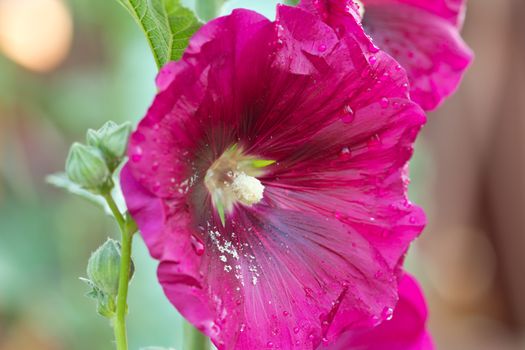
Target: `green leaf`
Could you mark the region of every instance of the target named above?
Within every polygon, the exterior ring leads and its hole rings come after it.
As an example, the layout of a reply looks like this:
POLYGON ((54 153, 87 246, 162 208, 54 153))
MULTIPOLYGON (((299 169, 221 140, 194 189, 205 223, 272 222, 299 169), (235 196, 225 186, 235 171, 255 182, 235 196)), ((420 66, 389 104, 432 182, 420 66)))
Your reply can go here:
POLYGON ((184 50, 187 46, 190 38, 200 27, 202 24, 195 16, 192 11, 182 6, 179 0, 117 0, 121 5, 125 7, 140 27, 144 33, 151 49, 156 63, 159 69, 169 61, 178 60, 182 55, 184 50))
POLYGON ((79 185, 71 181, 65 173, 55 173, 57 174, 48 175, 46 178, 46 182, 56 187, 64 189, 69 192, 76 195, 80 196, 106 209, 107 206, 103 198, 88 191, 84 189, 79 185))

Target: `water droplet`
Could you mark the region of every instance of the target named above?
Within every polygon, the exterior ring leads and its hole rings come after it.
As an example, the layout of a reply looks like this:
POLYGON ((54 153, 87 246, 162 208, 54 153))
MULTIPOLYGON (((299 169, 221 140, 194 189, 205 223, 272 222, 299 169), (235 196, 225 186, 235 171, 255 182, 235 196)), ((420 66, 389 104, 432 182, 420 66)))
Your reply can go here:
POLYGON ((328 47, 324 44, 320 44, 318 47, 318 51, 321 52, 325 52, 327 48, 328 47))
POLYGON ((340 152, 339 154, 339 158, 343 160, 347 160, 351 158, 351 152, 349 148, 347 147, 343 147, 340 152))
POLYGON ((382 142, 380 136, 377 134, 375 134, 375 135, 371 137, 367 144, 368 147, 371 148, 377 148, 381 146, 382 142))
POLYGON ((409 221, 411 224, 415 224, 417 221, 416 217, 412 216, 409 218, 409 221))
POLYGON ((296 334, 298 334, 300 330, 300 328, 298 327, 294 327, 293 332, 296 334))
POLYGON ((322 339, 323 344, 324 343, 328 343, 329 342, 328 338, 324 337, 322 339))
POLYGON ((205 250, 204 245, 198 238, 193 235, 191 235, 191 243, 192 247, 197 255, 201 256, 203 255, 205 250))
POLYGON ((350 105, 346 105, 343 107, 341 119, 344 123, 350 123, 355 119, 355 115, 354 111, 351 107, 350 105))
POLYGON ((307 287, 304 287, 304 291, 306 296, 312 298, 313 298, 313 292, 314 294, 313 290, 307 287))
POLYGON ((142 154, 138 153, 136 153, 131 156, 131 158, 132 162, 136 162, 134 163, 140 162, 142 158, 142 154))
POLYGON ((131 140, 132 138, 132 143, 136 143, 134 144, 140 143, 146 140, 146 139, 145 135, 138 131, 137 131, 132 135, 131 140))
POLYGON ((371 55, 369 58, 369 62, 371 65, 375 65, 376 62, 377 64, 377 57, 375 55, 371 55))
POLYGON ((240 326, 239 330, 240 332, 244 332, 244 331, 246 327, 247 326, 243 323, 241 323, 240 326))
POLYGON ((370 52, 375 53, 379 52, 380 49, 371 41, 369 43, 369 47, 368 47, 370 52))
POLYGON ((213 323, 211 327, 211 330, 214 334, 218 334, 220 331, 220 327, 215 323, 213 323))
POLYGON ((388 321, 392 319, 393 317, 393 309, 389 307, 385 307, 383 310, 381 315, 383 319, 387 320, 388 321))
POLYGON ((272 341, 268 341, 267 344, 266 344, 268 348, 273 348, 273 344, 274 345, 272 341))
POLYGON ((153 192, 156 192, 160 190, 161 186, 160 182, 158 181, 156 181, 153 186, 152 188, 153 192))
POLYGON ((155 172, 156 171, 157 171, 159 167, 159 163, 157 162, 153 162, 151 169, 151 170, 155 172))
POLYGON ((289 315, 289 312, 287 311, 283 311, 283 316, 285 316, 285 317, 289 315))
POLYGON ((310 340, 314 340, 315 339, 315 335, 312 333, 310 333, 308 337, 310 340))
POLYGON ((381 108, 385 109, 386 108, 389 106, 389 102, 388 98, 384 97, 381 98, 379 103, 380 103, 381 108))

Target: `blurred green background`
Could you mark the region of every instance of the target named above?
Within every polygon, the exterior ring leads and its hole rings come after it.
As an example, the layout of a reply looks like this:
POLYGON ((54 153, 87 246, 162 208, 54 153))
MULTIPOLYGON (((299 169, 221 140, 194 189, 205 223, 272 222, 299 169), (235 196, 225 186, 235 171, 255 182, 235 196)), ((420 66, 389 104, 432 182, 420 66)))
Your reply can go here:
MULTIPOLYGON (((91 203, 53 188, 45 183, 45 175, 62 170, 69 145, 83 139, 87 128, 98 128, 107 120, 136 122, 143 116, 155 93, 154 79, 156 68, 143 35, 127 13, 113 0, 0 0, 0 350, 65 350, 112 349, 112 331, 106 320, 96 314, 94 301, 83 296, 89 289, 77 278, 85 275, 85 266, 90 253, 108 237, 117 237, 116 225, 91 203)), ((458 93, 437 112, 432 114, 420 140, 412 167, 412 198, 424 206, 429 217, 429 227, 408 258, 408 268, 420 278, 429 300, 432 328, 439 350, 525 349, 521 340, 525 324, 525 214, 525 155, 524 127, 525 103, 518 93, 525 91, 525 30, 522 19, 525 15, 524 0, 501 0, 496 7, 491 0, 471 1, 464 35, 478 56, 458 93)), ((134 241, 135 276, 129 294, 130 314, 128 318, 131 350, 153 345, 182 349, 182 320, 167 301, 156 281, 156 264, 149 256, 139 236, 134 241)), ((223 14, 236 7, 249 7, 272 17, 277 0, 232 0, 225 3, 223 14)), ((194 10, 195 3, 189 0, 184 3, 194 10)))
MULTIPOLYGON (((14 48, 4 47, 6 55, 0 55, 0 349, 73 349, 77 350, 112 349, 113 333, 106 320, 96 314, 94 301, 83 296, 89 288, 77 278, 84 275, 88 257, 108 236, 118 238, 118 230, 114 222, 91 203, 53 188, 45 182, 45 175, 63 170, 68 147, 74 141, 83 140, 86 128, 98 128, 107 120, 136 122, 143 116, 156 91, 154 83, 156 68, 143 34, 127 13, 116 1, 104 0, 36 0, 0 0, 0 11, 5 10, 11 18, 19 16, 22 24, 11 24, 18 34, 32 36, 14 48)), ((133 252, 136 270, 129 295, 130 315, 128 319, 130 350, 148 346, 182 347, 183 331, 180 317, 164 296, 156 280, 156 264, 149 256, 141 238, 136 236, 133 252)), ((271 15, 277 2, 266 1, 251 7, 271 15)), ((233 1, 223 8, 225 12, 234 7, 245 7, 249 1, 233 1)), ((195 4, 189 0, 186 5, 194 10, 195 4)))

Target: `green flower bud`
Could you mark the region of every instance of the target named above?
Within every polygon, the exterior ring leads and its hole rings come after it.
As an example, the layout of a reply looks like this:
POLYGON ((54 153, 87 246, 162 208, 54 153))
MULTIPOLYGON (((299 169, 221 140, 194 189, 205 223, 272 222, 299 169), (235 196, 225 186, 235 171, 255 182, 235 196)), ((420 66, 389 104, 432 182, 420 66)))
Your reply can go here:
POLYGON ((86 137, 88 145, 98 148, 103 154, 107 162, 109 168, 113 171, 120 163, 126 151, 130 134, 132 129, 131 124, 127 122, 119 125, 111 121, 108 121, 97 131, 90 129, 87 133, 86 137))
POLYGON ((110 172, 100 151, 93 147, 83 145, 75 142, 71 147, 66 162, 66 171, 67 175, 70 180, 87 189, 94 191, 101 191, 110 181, 110 172))
POLYGON ((103 151, 107 153, 112 155, 113 157, 121 159, 124 155, 126 151, 128 143, 129 138, 132 128, 130 123, 125 123, 118 126, 105 135, 101 142, 101 147, 103 151))
POLYGON ((119 243, 112 239, 108 239, 105 243, 96 250, 91 256, 88 262, 87 269, 87 274, 89 279, 95 288, 109 298, 114 298, 118 292, 120 261, 121 256, 119 243))

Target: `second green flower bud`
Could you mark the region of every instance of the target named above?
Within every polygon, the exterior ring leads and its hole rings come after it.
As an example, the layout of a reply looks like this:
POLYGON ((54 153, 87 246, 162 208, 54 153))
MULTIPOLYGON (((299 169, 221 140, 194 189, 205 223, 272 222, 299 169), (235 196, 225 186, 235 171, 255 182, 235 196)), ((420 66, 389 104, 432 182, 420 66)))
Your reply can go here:
POLYGON ((114 297, 118 294, 118 290, 120 266, 120 262, 121 256, 119 243, 112 239, 108 239, 105 243, 96 250, 91 256, 88 262, 87 269, 87 274, 89 279, 98 290, 110 297, 114 297))
POLYGON ((111 181, 111 176, 110 171, 103 156, 100 151, 96 148, 88 146, 78 143, 74 143, 71 147, 66 162, 66 174, 70 180, 87 189, 96 192, 101 192, 111 181))

